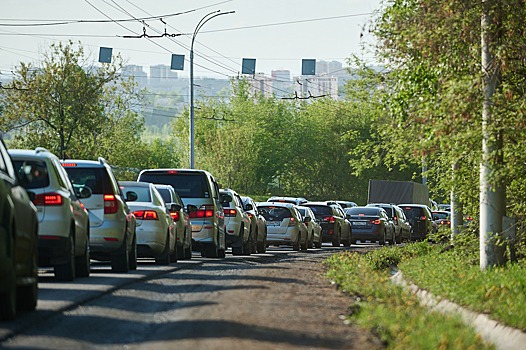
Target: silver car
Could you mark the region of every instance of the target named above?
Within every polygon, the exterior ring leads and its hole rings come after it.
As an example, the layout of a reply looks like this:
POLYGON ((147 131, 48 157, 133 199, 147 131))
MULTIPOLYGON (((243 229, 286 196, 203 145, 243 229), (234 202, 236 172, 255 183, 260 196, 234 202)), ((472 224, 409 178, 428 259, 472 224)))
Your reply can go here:
POLYGON ((265 218, 267 222, 267 231, 268 229, 267 243, 278 246, 283 245, 292 246, 293 250, 307 250, 307 229, 300 212, 298 210, 296 205, 288 203, 272 202, 259 202, 257 205, 259 211, 265 218))
POLYGON ((322 244, 322 228, 319 222, 316 218, 311 208, 302 206, 298 206, 298 209, 304 218, 310 218, 306 224, 309 233, 308 238, 309 236, 308 246, 312 248, 312 247, 321 248, 322 244))
POLYGON ((90 255, 92 259, 105 261, 110 260, 112 271, 117 272, 126 272, 137 268, 136 252, 136 222, 135 217, 131 212, 110 166, 102 157, 98 161, 88 160, 63 160, 62 164, 74 186, 83 187, 89 187, 92 193, 91 197, 84 199, 83 203, 88 210, 90 223, 90 255))
MULTIPOLYGON (((176 231, 176 241, 177 259, 191 259, 192 255, 192 236, 191 238, 192 231, 188 213, 180 197, 171 185, 157 184, 154 185, 161 195, 170 214, 174 223, 176 231)), ((198 208, 190 205, 191 209, 195 211, 198 208)))
POLYGON ((175 232, 175 225, 163 199, 153 184, 144 182, 122 181, 118 183, 126 197, 130 198, 135 195, 137 199, 128 201, 128 206, 136 218, 137 254, 138 258, 155 258, 156 264, 167 265, 171 262, 176 262, 177 258, 175 246, 176 239, 175 232))
POLYGON ((243 202, 244 208, 248 214, 252 223, 253 237, 256 237, 254 244, 255 246, 255 252, 253 248, 252 252, 265 253, 266 251, 267 229, 266 220, 261 214, 258 209, 256 204, 251 197, 246 196, 242 196, 241 198, 243 202))
POLYGON ((91 195, 91 191, 80 187, 74 187, 71 183, 57 156, 45 149, 40 147, 33 150, 9 150, 16 171, 27 179, 23 186, 35 196, 33 202, 37 209, 39 232, 39 242, 38 246, 39 266, 44 267, 53 267, 55 276, 58 280, 69 281, 77 277, 86 277, 90 274, 89 231, 89 216, 84 204, 80 201, 88 200, 91 195))

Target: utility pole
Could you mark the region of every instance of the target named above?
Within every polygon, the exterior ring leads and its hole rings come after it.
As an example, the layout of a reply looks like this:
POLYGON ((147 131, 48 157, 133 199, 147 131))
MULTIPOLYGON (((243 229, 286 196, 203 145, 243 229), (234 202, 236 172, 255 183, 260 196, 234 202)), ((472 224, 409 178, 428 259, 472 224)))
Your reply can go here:
POLYGON ((492 12, 495 8, 493 0, 482 0, 483 13, 481 20, 481 51, 484 95, 483 99, 482 122, 482 159, 480 167, 480 269, 484 270, 490 267, 503 264, 505 260, 505 247, 499 243, 497 238, 502 237, 502 223, 505 212, 505 188, 499 170, 503 167, 502 146, 502 134, 498 129, 494 116, 492 97, 498 86, 500 78, 500 65, 493 54, 494 50, 496 31, 492 12))
POLYGON ((195 164, 195 149, 194 147, 195 143, 194 128, 195 130, 194 115, 194 76, 193 72, 194 48, 194 42, 197 34, 204 24, 213 18, 217 17, 217 16, 235 13, 235 11, 225 12, 221 12, 218 10, 209 13, 202 18, 198 23, 193 33, 191 44, 190 55, 190 122, 189 128, 190 156, 190 168, 194 170, 195 164))

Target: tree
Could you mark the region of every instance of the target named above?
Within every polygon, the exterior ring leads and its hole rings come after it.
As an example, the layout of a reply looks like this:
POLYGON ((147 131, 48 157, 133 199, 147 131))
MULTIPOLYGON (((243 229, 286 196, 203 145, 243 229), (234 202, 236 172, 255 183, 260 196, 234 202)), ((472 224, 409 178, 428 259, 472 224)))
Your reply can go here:
POLYGON ((120 57, 116 58, 117 63, 104 64, 100 67, 88 66, 82 46, 75 48, 72 42, 52 44, 49 52, 45 54, 41 66, 34 66, 30 63, 21 63, 15 72, 15 78, 10 84, 10 89, 3 90, 3 117, 0 122, 0 131, 14 134, 13 147, 34 148, 38 146, 44 147, 64 158, 69 157, 95 159, 99 156, 106 157, 109 161, 126 162, 128 158, 123 154, 134 154, 140 147, 140 132, 142 128, 142 121, 135 111, 139 96, 132 81, 123 81, 118 73, 122 66, 120 57))

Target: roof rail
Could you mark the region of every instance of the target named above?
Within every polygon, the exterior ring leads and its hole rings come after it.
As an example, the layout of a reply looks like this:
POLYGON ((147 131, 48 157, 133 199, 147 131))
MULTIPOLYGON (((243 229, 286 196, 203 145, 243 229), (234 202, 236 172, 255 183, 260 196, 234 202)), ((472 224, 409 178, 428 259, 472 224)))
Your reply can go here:
POLYGON ((106 160, 104 160, 106 159, 102 157, 98 157, 99 164, 100 163, 104 165, 105 164, 107 165, 108 164, 106 160))
POLYGON ((43 147, 36 147, 35 150, 36 153, 45 152, 51 153, 50 151, 43 147))

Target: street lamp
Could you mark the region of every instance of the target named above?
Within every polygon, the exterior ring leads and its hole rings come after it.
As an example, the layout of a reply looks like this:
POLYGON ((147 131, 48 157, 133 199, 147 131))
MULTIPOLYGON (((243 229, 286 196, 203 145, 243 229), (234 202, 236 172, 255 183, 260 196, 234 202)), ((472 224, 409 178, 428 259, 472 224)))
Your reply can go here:
POLYGON ((194 94, 193 71, 193 65, 194 53, 193 48, 195 39, 197 34, 202 27, 206 23, 213 18, 217 17, 217 16, 235 13, 235 11, 225 12, 221 12, 218 10, 209 13, 202 18, 197 25, 195 29, 192 37, 190 53, 190 127, 190 168, 194 169, 195 160, 194 149, 195 138, 194 133, 194 94))

